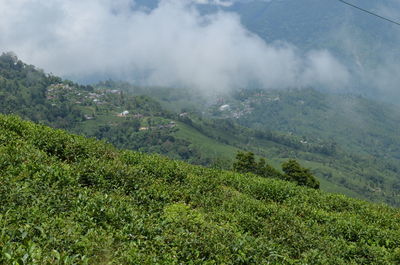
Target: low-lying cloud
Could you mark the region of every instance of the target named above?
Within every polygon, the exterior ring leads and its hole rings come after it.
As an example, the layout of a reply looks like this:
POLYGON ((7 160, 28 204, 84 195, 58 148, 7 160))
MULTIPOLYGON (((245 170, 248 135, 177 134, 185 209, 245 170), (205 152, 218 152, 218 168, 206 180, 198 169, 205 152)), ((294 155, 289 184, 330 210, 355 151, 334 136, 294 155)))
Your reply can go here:
MULTIPOLYGON (((209 15, 201 15, 196 8, 196 1, 164 0, 153 10, 142 10, 129 0, 0 0, 0 51, 13 51, 26 62, 36 65, 52 73, 77 80, 84 80, 90 78, 111 78, 130 81, 145 85, 178 86, 188 87, 210 92, 223 92, 256 84, 266 89, 317 86, 336 88, 346 86, 350 75, 345 67, 327 51, 312 51, 303 55, 292 45, 285 43, 265 43, 262 39, 246 30, 240 22, 239 16, 233 13, 221 12, 209 15)), ((218 4, 229 3, 229 1, 206 0, 218 4)))

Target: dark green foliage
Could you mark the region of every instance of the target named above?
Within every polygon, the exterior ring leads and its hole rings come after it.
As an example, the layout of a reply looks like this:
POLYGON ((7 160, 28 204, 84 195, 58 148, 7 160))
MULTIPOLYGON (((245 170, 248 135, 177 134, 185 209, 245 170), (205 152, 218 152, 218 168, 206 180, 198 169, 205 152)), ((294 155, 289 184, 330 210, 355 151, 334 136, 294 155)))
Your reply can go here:
POLYGON ((250 152, 242 153, 244 152, 238 152, 236 156, 236 160, 233 164, 233 170, 237 172, 243 173, 247 173, 251 172, 253 173, 257 171, 257 164, 254 157, 254 153, 250 152))
POLYGON ((257 163, 253 152, 241 152, 239 151, 236 155, 236 159, 233 164, 233 170, 240 173, 252 173, 258 175, 262 177, 268 177, 281 178, 283 177, 281 173, 268 164, 267 164, 265 159, 262 158, 261 157, 257 163))
POLYGON ((236 160, 233 164, 233 170, 240 173, 252 173, 262 177, 270 177, 283 179, 294 182, 298 185, 318 189, 320 185, 317 179, 312 174, 309 169, 301 167, 299 163, 295 160, 290 160, 282 164, 282 169, 285 174, 282 174, 271 166, 267 164, 265 159, 261 158, 257 162, 255 158, 254 153, 250 152, 238 152, 236 156, 236 160))
POLYGON ((258 163, 257 164, 257 169, 255 173, 256 174, 263 177, 269 177, 282 178, 282 174, 277 170, 270 165, 265 162, 267 161, 263 158, 260 158, 258 163))
POLYGON ((292 159, 285 162, 282 165, 282 169, 285 173, 285 177, 287 180, 296 182, 298 185, 310 187, 315 189, 319 189, 320 184, 312 174, 309 169, 301 167, 299 163, 295 160, 292 159))

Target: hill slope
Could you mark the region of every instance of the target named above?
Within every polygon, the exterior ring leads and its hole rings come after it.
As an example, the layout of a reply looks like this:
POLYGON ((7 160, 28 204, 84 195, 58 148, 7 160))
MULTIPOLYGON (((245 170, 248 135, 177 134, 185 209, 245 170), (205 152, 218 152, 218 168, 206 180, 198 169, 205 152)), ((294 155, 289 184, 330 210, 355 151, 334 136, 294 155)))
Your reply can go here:
POLYGON ((322 189, 372 201, 388 203, 392 205, 399 205, 400 200, 399 186, 398 137, 397 132, 400 128, 396 109, 386 105, 359 97, 319 92, 313 89, 268 91, 253 89, 244 89, 231 96, 227 95, 208 100, 191 94, 182 89, 154 88, 144 88, 124 83, 108 82, 95 87, 111 89, 120 89, 136 95, 145 94, 160 101, 161 105, 173 111, 184 111, 188 114, 185 124, 178 123, 175 135, 191 142, 201 153, 216 154, 224 160, 232 159, 235 148, 250 151, 267 158, 276 167, 285 160, 295 158, 311 169, 322 183, 322 189))
POLYGON ((98 90, 91 86, 84 86, 47 74, 33 66, 25 64, 12 54, 2 54, 0 58, 0 113, 7 114, 16 114, 24 118, 58 128, 66 129, 75 133, 108 140, 119 147, 147 152, 156 152, 165 154, 178 159, 185 159, 198 164, 206 164, 210 158, 205 158, 194 148, 189 148, 190 142, 175 138, 171 135, 176 129, 172 121, 175 116, 161 107, 159 103, 147 96, 133 96, 125 93, 120 90, 98 90))
MULTIPOLYGON (((243 90, 231 98, 226 98, 223 103, 230 108, 220 112, 220 104, 217 104, 208 111, 214 118, 233 119, 243 126, 264 131, 274 130, 300 137, 297 142, 304 146, 313 143, 322 147, 319 153, 326 154, 338 161, 326 161, 325 163, 340 165, 342 173, 344 167, 352 165, 358 168, 348 175, 345 180, 338 180, 346 186, 345 182, 352 182, 357 178, 361 177, 361 182, 378 184, 373 189, 378 193, 382 190, 392 194, 391 197, 398 197, 399 185, 399 165, 400 151, 399 147, 400 115, 398 108, 356 96, 324 93, 312 89, 304 90, 279 90, 273 91, 251 90, 243 90)), ((352 190, 357 190, 360 185, 356 183, 352 190)), ((307 159, 311 161, 316 159, 307 159)), ((360 192, 366 194, 369 192, 360 192)), ((320 160, 323 156, 319 156, 320 160)))
POLYGON ((400 264, 400 211, 385 206, 372 204, 336 195, 299 187, 287 182, 198 167, 157 156, 151 156, 129 151, 120 151, 104 143, 23 121, 17 117, 0 115, 0 248, 0 263, 9 264, 16 262, 26 264, 87 264, 130 263, 151 264, 158 263, 179 264, 183 263, 202 264, 259 264, 263 263, 282 264, 304 263, 323 264, 400 264))
MULTIPOLYGON (((211 119, 194 109, 207 109, 207 102, 202 98, 181 89, 136 87, 129 84, 109 81, 94 86, 82 86, 45 73, 20 61, 13 55, 5 54, 0 57, 0 112, 17 114, 22 117, 57 128, 62 128, 74 133, 106 140, 120 148, 167 155, 171 158, 184 160, 192 163, 227 169, 231 168, 232 161, 238 150, 252 151, 259 156, 267 158, 278 169, 281 163, 294 157, 304 165, 310 168, 320 181, 322 190, 339 193, 376 202, 385 202, 392 205, 399 205, 400 201, 398 171, 397 163, 386 157, 374 157, 369 153, 355 153, 356 150, 374 150, 384 154, 392 154, 387 148, 365 145, 350 146, 348 141, 337 144, 327 137, 320 139, 325 131, 312 131, 313 123, 323 125, 334 133, 332 137, 341 136, 336 127, 327 127, 329 120, 325 119, 325 113, 320 111, 325 109, 326 95, 304 91, 292 91, 285 94, 280 102, 263 102, 270 96, 240 99, 230 103, 227 98, 223 100, 231 106, 230 110, 221 112, 218 104, 212 112, 218 119, 211 119), (288 131, 282 124, 298 130, 294 136, 287 132, 276 132, 276 130, 288 131), (299 109, 297 105, 303 99, 306 110, 299 109), (250 103, 255 104, 253 112, 248 112, 250 103), (266 124, 266 127, 252 126, 255 124, 266 124), (238 125, 237 121, 255 130, 238 125), (300 116, 302 112, 312 114, 300 116), (184 105, 184 113, 179 112, 184 105), (165 108, 172 108, 168 112, 165 108), (157 102, 154 97, 162 103, 157 102)), ((372 127, 378 128, 378 132, 387 127, 385 121, 379 122, 379 116, 372 127)), ((366 133, 353 135, 346 134, 343 139, 372 139, 363 137, 366 133)), ((397 137, 385 137, 389 131, 380 134, 380 140, 391 139, 391 147, 397 147, 393 142, 397 137)), ((347 121, 341 117, 335 124, 339 125, 347 121)))

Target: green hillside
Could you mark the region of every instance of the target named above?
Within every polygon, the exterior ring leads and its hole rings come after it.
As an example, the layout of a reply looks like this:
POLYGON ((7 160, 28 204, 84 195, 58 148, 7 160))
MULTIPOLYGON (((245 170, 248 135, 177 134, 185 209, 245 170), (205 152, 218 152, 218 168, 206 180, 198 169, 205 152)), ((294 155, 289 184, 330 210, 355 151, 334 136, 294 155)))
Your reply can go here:
POLYGON ((277 168, 285 160, 295 158, 311 169, 321 182, 321 188, 327 191, 345 194, 352 197, 366 199, 377 202, 383 202, 398 206, 400 201, 399 186, 399 164, 396 155, 399 124, 395 109, 380 103, 354 96, 323 93, 312 89, 282 91, 242 90, 232 96, 226 95, 208 99, 181 89, 153 88, 144 88, 124 83, 107 81, 95 87, 106 89, 119 89, 135 95, 145 94, 158 100, 162 106, 172 111, 179 111, 187 114, 184 123, 178 122, 174 136, 189 141, 194 148, 203 154, 207 154, 209 165, 229 165, 234 155, 233 149, 248 150, 266 159, 277 168), (221 111, 222 105, 229 105, 227 109, 221 111))
MULTIPOLYGON (((259 137, 283 143, 297 151, 290 153, 294 157, 298 157, 313 162, 321 163, 325 166, 332 167, 342 173, 327 171, 335 177, 331 181, 363 195, 385 193, 384 197, 399 198, 399 161, 400 156, 399 141, 400 121, 398 109, 390 105, 355 96, 347 95, 324 93, 311 89, 302 90, 278 90, 274 91, 252 90, 245 90, 237 92, 233 97, 226 97, 223 104, 229 106, 226 110, 220 111, 222 103, 216 104, 208 110, 210 116, 214 118, 232 120, 245 127, 260 130, 259 137), (280 131, 283 136, 290 135, 290 137, 277 136, 273 131, 280 131), (300 154, 300 151, 308 151, 308 154, 300 154)), ((323 167, 314 165, 313 168, 319 168, 324 172, 323 167)))
MULTIPOLYGON (((313 89, 302 89, 300 90, 283 90, 279 91, 245 90, 238 92, 230 99, 224 100, 230 107, 230 111, 213 111, 220 117, 237 117, 237 121, 246 127, 264 129, 272 129, 297 135, 308 137, 310 141, 314 141, 318 138, 325 141, 333 141, 342 146, 349 152, 368 154, 378 157, 386 157, 400 160, 400 148, 398 144, 400 140, 398 133, 400 129, 400 113, 397 107, 357 96, 346 94, 323 93, 313 89)), ((218 104, 214 108, 219 108, 218 104)))
MULTIPOLYGON (((304 91, 278 92, 284 94, 279 102, 269 102, 269 96, 254 98, 251 94, 240 98, 221 98, 230 105, 230 109, 221 112, 218 104, 211 108, 205 99, 182 89, 153 88, 139 87, 124 83, 108 81, 95 86, 83 86, 48 74, 22 62, 11 54, 3 54, 0 58, 0 112, 6 114, 16 114, 21 117, 53 127, 65 129, 73 133, 105 140, 119 148, 166 155, 171 158, 216 168, 230 169, 237 151, 250 151, 263 158, 279 170, 282 162, 295 158, 303 165, 310 168, 321 184, 321 189, 375 202, 384 202, 394 206, 400 205, 398 169, 396 160, 386 156, 377 157, 369 151, 391 154, 390 149, 396 151, 395 140, 397 136, 384 128, 397 126, 395 121, 379 121, 381 114, 372 117, 374 122, 370 127, 378 132, 383 131, 379 136, 382 141, 390 140, 392 148, 383 147, 378 149, 368 143, 379 143, 379 141, 369 141, 374 135, 368 136, 369 132, 341 135, 337 125, 345 126, 354 124, 347 121, 345 114, 337 116, 333 127, 326 127, 321 131, 314 130, 313 123, 326 126, 331 124, 324 113, 326 98, 321 93, 304 91), (365 141, 366 145, 350 145, 352 140, 365 141), (347 142, 337 143, 331 139, 345 139, 349 138, 347 142), (328 129, 331 131, 329 137, 324 137, 328 129), (200 110, 211 112, 210 116, 200 110), (281 125, 292 126, 290 130, 281 125)), ((365 107, 360 114, 365 116, 365 107)))
POLYGON ((25 64, 12 54, 8 53, 0 55, 0 113, 7 114, 16 114, 26 119, 87 136, 107 140, 121 148, 151 152, 161 153, 177 159, 182 159, 199 164, 208 164, 210 159, 189 146, 190 142, 175 138, 171 134, 176 130, 174 122, 177 117, 170 112, 165 110, 158 102, 146 96, 133 96, 117 89, 97 89, 91 86, 83 86, 45 73, 34 66, 25 64), (126 111, 127 115, 120 115, 126 111))
POLYGON ((3 54, 0 58, 0 112, 6 114, 16 114, 26 119, 86 136, 105 140, 120 148, 150 153, 156 153, 195 164, 218 168, 230 169, 237 151, 250 151, 263 158, 276 168, 289 159, 295 158, 303 165, 310 168, 321 184, 321 189, 375 202, 384 202, 394 206, 400 205, 399 185, 398 148, 396 144, 398 123, 395 115, 381 105, 357 98, 353 101, 311 90, 267 92, 245 91, 231 98, 216 98, 223 102, 211 107, 207 100, 188 91, 176 88, 153 88, 139 87, 124 83, 108 81, 95 86, 82 86, 45 73, 20 61, 11 54, 3 54), (349 106, 351 102, 363 102, 349 117, 347 109, 338 112, 337 106, 349 106), (364 123, 363 131, 358 129, 359 123, 354 122, 355 117, 364 123), (228 110, 220 111, 220 104, 229 104, 228 110))
POLYGON ((151 156, 130 151, 120 151, 105 143, 24 121, 16 116, 0 116, 0 264, 11 264, 267 264, 400 264, 400 212, 390 207, 368 203, 297 186, 288 182, 194 166, 155 155, 151 156))

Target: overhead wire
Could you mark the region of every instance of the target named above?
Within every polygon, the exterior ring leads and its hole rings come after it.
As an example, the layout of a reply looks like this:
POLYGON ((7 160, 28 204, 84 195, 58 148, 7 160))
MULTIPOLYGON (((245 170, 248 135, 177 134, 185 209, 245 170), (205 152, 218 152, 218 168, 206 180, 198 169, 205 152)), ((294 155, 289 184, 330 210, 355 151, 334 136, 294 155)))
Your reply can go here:
POLYGON ((379 18, 387 21, 397 25, 400 26, 400 22, 398 22, 386 17, 384 17, 376 13, 372 12, 368 10, 353 4, 343 0, 338 0, 339 2, 343 2, 342 3, 357 9, 361 11, 369 14, 379 18))

